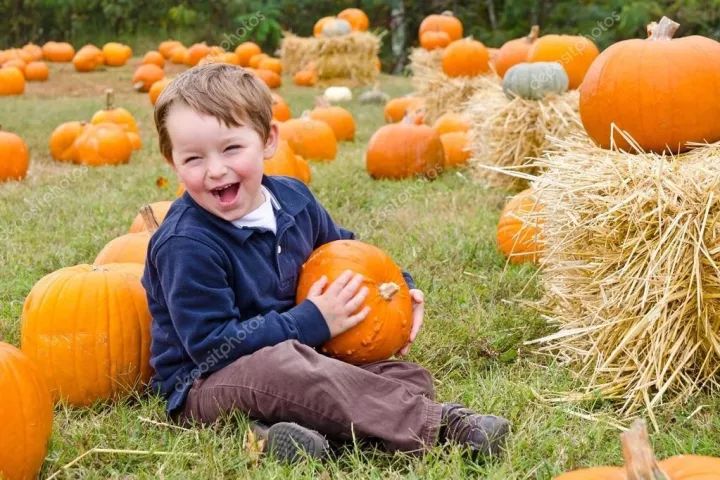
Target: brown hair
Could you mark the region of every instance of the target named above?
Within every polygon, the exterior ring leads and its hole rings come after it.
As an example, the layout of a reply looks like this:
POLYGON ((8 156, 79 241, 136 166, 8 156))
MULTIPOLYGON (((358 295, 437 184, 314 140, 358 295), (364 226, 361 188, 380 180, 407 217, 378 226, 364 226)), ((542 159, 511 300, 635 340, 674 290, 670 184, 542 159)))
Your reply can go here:
POLYGON ((172 146, 166 123, 171 106, 177 102, 182 102, 197 112, 215 117, 230 128, 248 124, 258 133, 263 141, 268 139, 272 118, 272 99, 270 91, 263 81, 246 69, 232 65, 219 63, 212 63, 189 69, 181 74, 164 89, 157 100, 154 112, 154 118, 159 137, 160 152, 172 164, 172 146))

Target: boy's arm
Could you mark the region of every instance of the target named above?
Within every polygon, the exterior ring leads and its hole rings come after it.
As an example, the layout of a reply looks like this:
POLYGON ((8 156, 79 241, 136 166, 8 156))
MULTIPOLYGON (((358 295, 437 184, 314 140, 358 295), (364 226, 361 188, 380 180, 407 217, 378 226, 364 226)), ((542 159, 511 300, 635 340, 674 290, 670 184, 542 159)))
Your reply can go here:
POLYGON ((229 284, 227 267, 221 253, 203 242, 191 238, 178 236, 170 239, 158 249, 154 259, 163 293, 172 323, 186 350, 195 363, 212 366, 212 371, 222 368, 241 356, 252 353, 266 346, 271 346, 289 339, 296 339, 309 346, 318 346, 330 339, 327 325, 321 313, 313 303, 307 300, 283 313, 273 312, 242 320, 235 301, 235 293, 229 284))
MULTIPOLYGON (((316 199, 315 204, 316 225, 318 225, 318 234, 316 237, 314 248, 317 248, 322 245, 331 241, 342 239, 355 239, 355 234, 336 225, 327 211, 316 199)), ((402 274, 409 288, 416 289, 415 283, 411 275, 407 272, 403 270, 402 274)))

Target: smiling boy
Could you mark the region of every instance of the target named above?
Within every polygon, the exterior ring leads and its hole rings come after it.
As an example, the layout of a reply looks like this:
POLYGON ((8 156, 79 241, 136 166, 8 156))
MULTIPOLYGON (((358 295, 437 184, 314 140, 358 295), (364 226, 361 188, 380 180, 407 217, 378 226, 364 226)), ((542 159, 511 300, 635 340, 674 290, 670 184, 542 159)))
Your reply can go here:
MULTIPOLYGON (((330 284, 324 276, 311 288, 306 301, 294 304, 299 269, 314 249, 333 240, 354 238, 352 233, 336 225, 304 184, 291 178, 263 176, 263 162, 275 153, 279 130, 272 120, 270 91, 250 71, 224 64, 211 64, 187 70, 166 87, 156 103, 155 118, 162 153, 186 187, 186 192, 176 201, 150 243, 143 280, 153 318, 151 363, 155 371, 151 385, 168 400, 167 411, 174 420, 210 423, 235 409, 271 426, 265 433, 269 446, 280 459, 295 460, 302 453, 321 458, 327 452, 327 438, 346 441, 356 437, 380 440, 388 450, 423 451, 438 443, 451 442, 482 453, 497 454, 510 426, 500 417, 479 415, 459 405, 435 403, 431 376, 424 368, 410 362, 386 361, 357 367, 320 354, 315 348, 362 321, 370 310, 361 307, 368 292, 361 276, 347 271, 330 284)), ((408 273, 404 274, 413 298, 413 325, 410 344, 422 325, 424 297, 408 273)))

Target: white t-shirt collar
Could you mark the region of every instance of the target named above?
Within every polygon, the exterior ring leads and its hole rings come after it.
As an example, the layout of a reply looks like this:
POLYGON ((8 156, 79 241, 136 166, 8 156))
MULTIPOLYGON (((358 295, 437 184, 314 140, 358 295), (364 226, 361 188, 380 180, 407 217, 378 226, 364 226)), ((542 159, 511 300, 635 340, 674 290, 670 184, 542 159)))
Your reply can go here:
POLYGON ((263 185, 261 185, 261 192, 264 196, 264 200, 262 204, 254 210, 248 213, 244 216, 232 222, 233 225, 239 228, 249 228, 262 229, 272 231, 274 235, 277 230, 277 223, 274 208, 279 209, 280 205, 270 191, 263 185))

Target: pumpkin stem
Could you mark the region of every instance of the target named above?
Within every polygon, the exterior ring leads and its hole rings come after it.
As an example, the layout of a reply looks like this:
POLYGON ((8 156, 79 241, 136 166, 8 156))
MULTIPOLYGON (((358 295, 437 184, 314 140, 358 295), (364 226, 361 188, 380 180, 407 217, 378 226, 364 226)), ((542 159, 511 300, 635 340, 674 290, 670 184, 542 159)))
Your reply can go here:
POLYGON ((648 25, 649 36, 649 40, 657 41, 658 40, 671 40, 679 27, 681 25, 667 17, 663 16, 659 22, 655 25, 652 24, 648 25))
POLYGON ((621 440, 625 465, 627 480, 671 480, 660 468, 654 455, 650 442, 645 422, 639 418, 633 423, 632 427, 621 435, 621 440))
POLYGON ((539 26, 537 25, 533 25, 530 32, 526 38, 531 43, 538 39, 539 33, 539 26))
POLYGON ((401 289, 396 283, 392 282, 388 282, 380 285, 379 287, 379 291, 382 298, 387 301, 390 301, 395 294, 401 289))
POLYGON ((113 108, 114 102, 114 90, 110 88, 109 88, 105 90, 106 98, 106 110, 110 110, 113 108))
POLYGON ((145 224, 146 229, 150 232, 151 236, 159 227, 159 223, 157 219, 154 214, 152 207, 147 204, 140 208, 140 213, 142 217, 145 224))

